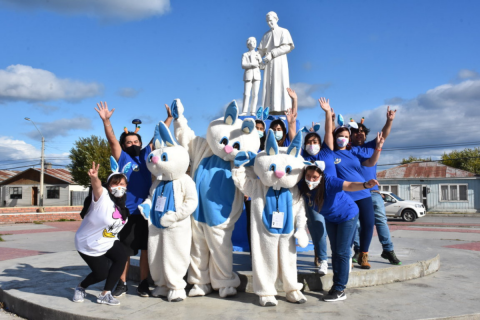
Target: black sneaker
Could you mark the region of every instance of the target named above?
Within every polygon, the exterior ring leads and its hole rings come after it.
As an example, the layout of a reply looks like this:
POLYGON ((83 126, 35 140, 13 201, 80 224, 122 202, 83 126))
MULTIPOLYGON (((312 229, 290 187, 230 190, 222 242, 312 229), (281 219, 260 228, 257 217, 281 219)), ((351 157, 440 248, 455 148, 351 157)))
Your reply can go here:
POLYGON ((401 261, 397 258, 395 253, 392 249, 392 251, 383 251, 381 255, 382 258, 389 260, 389 262, 393 265, 401 265, 401 261))
POLYGON ((115 289, 112 293, 113 296, 116 297, 120 297, 124 295, 128 292, 128 288, 125 281, 125 284, 123 281, 119 281, 115 289))
POLYGON ((355 252, 352 258, 352 262, 354 263, 358 263, 358 259, 359 257, 360 251, 355 251, 355 252))
POLYGON ((324 298, 322 299, 327 302, 341 301, 346 299, 346 296, 345 291, 341 291, 335 290, 331 289, 333 290, 330 290, 328 295, 324 298))
POLYGON ((149 297, 151 294, 149 287, 148 281, 149 280, 145 279, 139 283, 137 290, 137 294, 142 297, 149 297))

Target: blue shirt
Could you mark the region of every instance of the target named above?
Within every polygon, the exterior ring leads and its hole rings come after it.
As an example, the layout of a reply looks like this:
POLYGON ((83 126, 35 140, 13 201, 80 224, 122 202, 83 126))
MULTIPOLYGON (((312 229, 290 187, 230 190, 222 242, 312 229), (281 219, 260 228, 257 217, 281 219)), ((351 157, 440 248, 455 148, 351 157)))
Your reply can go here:
POLYGON ((325 163, 325 168, 324 173, 325 173, 330 176, 337 177, 337 174, 336 169, 334 163, 334 153, 328 146, 325 142, 323 142, 320 151, 315 155, 311 155, 303 149, 301 154, 305 161, 324 161, 325 163))
MULTIPOLYGON (((371 157, 371 154, 369 153, 369 149, 361 147, 352 147, 351 150, 338 150, 334 151, 335 157, 335 166, 337 173, 337 177, 343 180, 351 182, 366 182, 363 174, 361 162, 362 162, 371 157)), ((370 196, 370 191, 366 189, 361 191, 349 192, 345 192, 351 196, 354 201, 360 200, 366 198, 370 196)))
MULTIPOLYGON (((377 179, 377 174, 376 176, 377 168, 377 164, 373 165, 375 166, 370 167, 362 166, 362 173, 365 180, 366 181, 368 181, 372 179, 377 179)), ((372 141, 365 143, 362 147, 365 149, 371 149, 366 151, 373 151, 376 147, 376 140, 372 140, 372 141)), ((378 186, 376 184, 374 187, 369 190, 379 190, 378 186)))
POLYGON ((132 165, 132 170, 130 174, 127 189, 126 207, 128 208, 131 214, 140 214, 138 207, 148 196, 152 181, 151 174, 146 165, 146 160, 151 152, 151 148, 148 144, 144 149, 142 149, 139 156, 133 158, 122 150, 120 157, 118 162, 120 169, 130 161, 132 165))
MULTIPOLYGON (((338 224, 349 220, 356 216, 359 212, 358 206, 354 202, 351 197, 346 194, 343 190, 343 186, 344 180, 326 175, 324 175, 325 182, 324 199, 323 205, 320 212, 327 221, 338 224)), ((314 211, 319 211, 317 206, 315 205, 314 200, 318 189, 314 189, 311 193, 308 193, 304 196, 308 206, 312 207, 314 211)))

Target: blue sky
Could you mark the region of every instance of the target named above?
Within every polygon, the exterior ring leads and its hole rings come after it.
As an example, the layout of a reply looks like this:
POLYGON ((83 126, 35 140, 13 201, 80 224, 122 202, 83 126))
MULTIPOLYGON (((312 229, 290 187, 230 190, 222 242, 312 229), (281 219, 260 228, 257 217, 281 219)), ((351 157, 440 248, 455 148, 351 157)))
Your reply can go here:
POLYGON ((289 29, 296 47, 289 55, 290 81, 300 97, 299 121, 309 125, 312 119, 323 123, 323 116, 316 101, 321 95, 329 98, 336 112, 356 119, 365 116, 367 125, 375 132, 383 126, 387 104, 398 110, 393 131, 384 149, 409 146, 446 144, 440 148, 428 148, 385 152, 379 163, 395 163, 410 155, 435 158, 453 149, 450 145, 479 141, 480 93, 480 60, 479 21, 480 1, 302 1, 294 4, 290 1, 182 1, 148 0, 135 2, 126 0, 74 0, 26 1, 0 0, 0 18, 4 32, 0 32, 0 107, 3 121, 0 133, 0 169, 34 163, 40 154, 40 139, 36 130, 24 117, 31 117, 45 136, 47 157, 63 164, 74 141, 93 134, 103 136, 103 126, 94 108, 99 101, 105 101, 116 110, 112 119, 117 136, 125 126, 132 128, 131 120, 138 117, 144 122, 140 133, 150 138, 155 123, 166 116, 163 105, 177 98, 182 99, 190 125, 198 135, 203 135, 209 122, 220 113, 224 105, 233 99, 240 101, 243 95, 243 73, 240 56, 247 51, 246 39, 252 35, 259 41, 268 28, 264 15, 270 10, 278 13, 280 26, 289 29), (464 133, 465 126, 472 128, 464 133))

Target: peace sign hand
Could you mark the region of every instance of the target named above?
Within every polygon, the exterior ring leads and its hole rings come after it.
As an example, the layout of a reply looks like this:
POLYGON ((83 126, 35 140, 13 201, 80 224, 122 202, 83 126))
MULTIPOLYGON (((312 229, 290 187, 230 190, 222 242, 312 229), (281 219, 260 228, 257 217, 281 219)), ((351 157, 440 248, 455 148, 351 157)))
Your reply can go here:
POLYGON ((88 174, 90 178, 97 178, 98 180, 98 173, 100 165, 101 164, 96 165, 94 161, 93 161, 91 170, 89 168, 88 174))

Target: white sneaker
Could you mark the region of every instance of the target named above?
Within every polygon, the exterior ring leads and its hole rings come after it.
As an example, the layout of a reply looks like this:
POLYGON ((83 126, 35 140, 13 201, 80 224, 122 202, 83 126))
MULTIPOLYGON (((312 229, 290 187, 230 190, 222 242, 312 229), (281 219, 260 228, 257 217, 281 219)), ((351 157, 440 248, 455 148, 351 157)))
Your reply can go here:
POLYGON ((81 287, 77 286, 75 289, 74 295, 72 301, 77 303, 84 302, 84 299, 86 295, 85 289, 81 287))
POLYGON ((97 303, 101 304, 105 304, 115 306, 120 305, 120 301, 113 297, 110 291, 109 291, 104 295, 102 296, 101 292, 97 298, 97 303))
POLYGON ((322 260, 320 264, 320 266, 317 271, 318 274, 321 275, 326 275, 328 272, 328 264, 327 260, 322 260))

